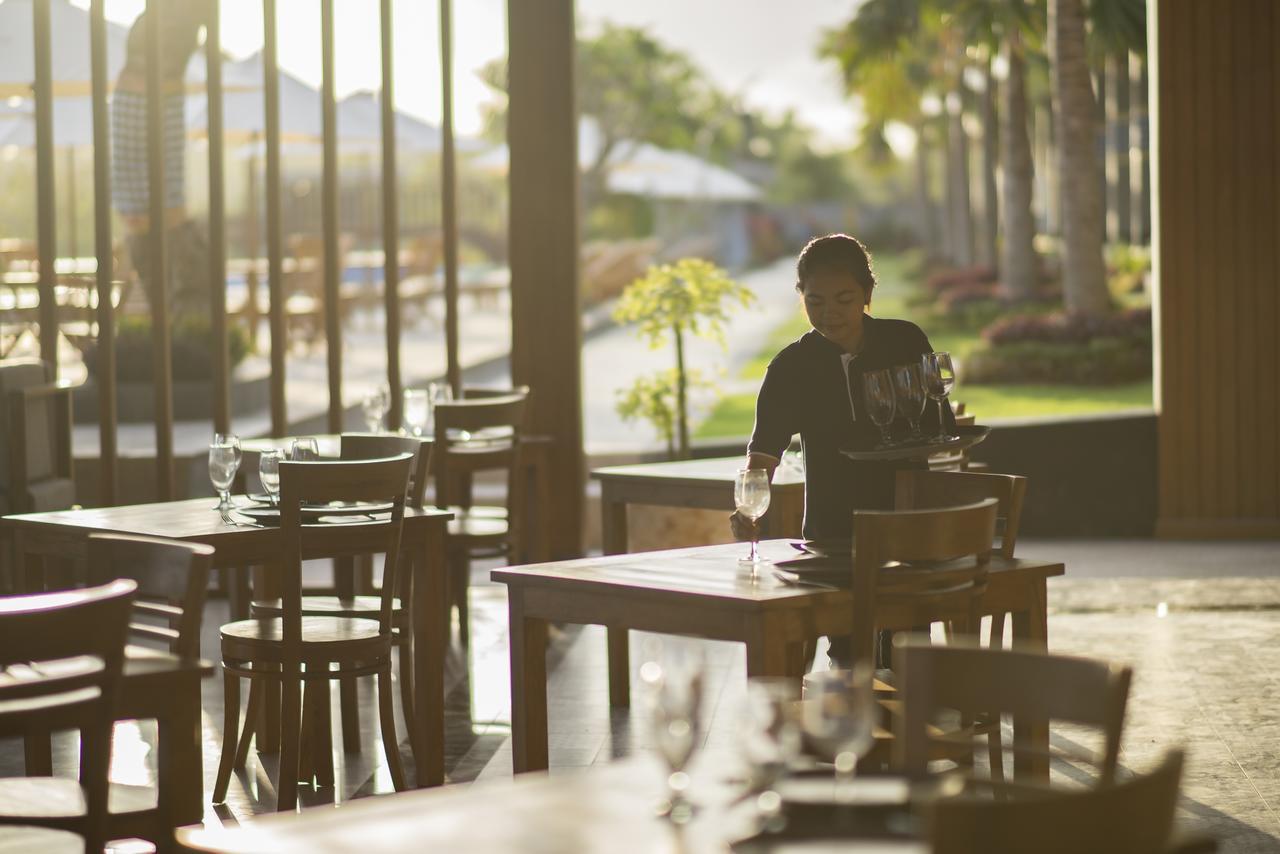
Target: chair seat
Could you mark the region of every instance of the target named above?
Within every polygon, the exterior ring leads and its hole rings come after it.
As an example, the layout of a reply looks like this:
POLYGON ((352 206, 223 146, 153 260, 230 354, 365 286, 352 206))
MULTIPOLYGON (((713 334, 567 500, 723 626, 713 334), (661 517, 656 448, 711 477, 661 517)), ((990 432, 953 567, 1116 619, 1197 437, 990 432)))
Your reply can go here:
MULTIPOLYGON (((76 818, 84 815, 86 807, 82 790, 77 780, 53 777, 22 777, 18 778, 0 778, 0 816, 13 816, 43 819, 76 818)), ((111 783, 109 791, 109 809, 112 816, 154 810, 157 806, 157 791, 153 788, 111 783)))
POLYGON ((473 540, 491 539, 496 541, 504 539, 508 533, 508 525, 506 519, 480 515, 464 511, 459 514, 459 508, 451 508, 455 514, 454 518, 449 521, 447 531, 450 538, 464 537, 473 540))
POLYGON ((68 831, 21 825, 0 826, 0 854, 27 854, 36 850, 43 854, 84 854, 84 839, 77 834, 68 831))
MULTIPOLYGON (((328 660, 368 658, 389 651, 391 640, 389 635, 382 635, 377 621, 370 619, 322 616, 304 616, 301 620, 302 656, 304 660, 328 660)), ((278 618, 264 618, 239 621, 223 625, 220 630, 224 658, 281 661, 284 653, 282 620, 278 618)))

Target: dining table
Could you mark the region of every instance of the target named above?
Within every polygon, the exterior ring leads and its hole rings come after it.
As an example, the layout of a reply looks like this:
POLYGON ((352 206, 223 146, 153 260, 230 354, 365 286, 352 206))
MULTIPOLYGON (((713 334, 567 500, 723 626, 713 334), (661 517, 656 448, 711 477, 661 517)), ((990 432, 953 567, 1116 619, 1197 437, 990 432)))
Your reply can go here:
POLYGON ((359 799, 335 808, 314 807, 295 814, 273 814, 239 824, 180 827, 176 834, 179 849, 212 854, 320 854, 356 851, 366 854, 391 854, 411 850, 503 854, 522 851, 609 854, 626 851, 638 854, 720 854, 732 850, 740 852, 785 851, 787 845, 824 842, 850 854, 926 854, 930 849, 917 813, 924 801, 920 790, 897 778, 856 780, 853 792, 856 802, 841 807, 808 801, 784 803, 785 824, 776 822, 764 830, 760 812, 718 763, 693 764, 690 790, 699 807, 688 823, 678 824, 656 814, 666 772, 652 757, 640 756, 554 775, 532 774, 509 781, 481 781, 469 785, 359 799))
MULTIPOLYGON (((548 768, 547 642, 551 623, 602 625, 624 637, 628 629, 742 643, 745 647, 747 676, 803 676, 805 647, 823 636, 843 636, 853 632, 853 590, 838 584, 783 580, 770 566, 743 565, 745 544, 735 543, 663 551, 593 557, 492 570, 491 578, 507 586, 510 641, 513 767, 517 773, 548 768)), ((1063 562, 993 557, 987 565, 987 584, 979 607, 982 614, 1011 614, 1013 642, 1023 649, 1047 651, 1047 579, 1065 574, 1063 562)), ((1015 776, 1043 781, 1048 778, 1048 720, 1023 714, 1014 718, 1015 776)), ((610 643, 609 688, 612 705, 628 705, 631 672, 628 655, 615 654, 610 643)), ((799 555, 794 540, 776 539, 760 543, 761 555, 773 564, 799 555)))
MULTIPOLYGON (((45 587, 45 558, 85 560, 89 534, 110 533, 159 537, 213 546, 215 568, 250 566, 263 568, 255 577, 256 597, 274 598, 282 544, 280 528, 220 513, 216 499, 205 497, 167 502, 13 515, 0 518, 0 532, 11 544, 15 562, 15 577, 24 592, 35 592, 45 587)), ((448 642, 445 539, 451 513, 433 508, 405 508, 402 539, 407 563, 407 578, 412 640, 415 652, 413 673, 414 719, 407 723, 420 786, 436 786, 444 782, 444 679, 448 642)), ((305 559, 339 558, 374 552, 383 547, 376 528, 353 526, 349 538, 326 538, 323 552, 305 552, 305 559)), ((268 719, 261 733, 278 732, 278 723, 268 719)), ((197 741, 194 756, 200 758, 197 727, 189 735, 197 741)), ((259 747, 267 749, 274 739, 267 738, 259 747)))

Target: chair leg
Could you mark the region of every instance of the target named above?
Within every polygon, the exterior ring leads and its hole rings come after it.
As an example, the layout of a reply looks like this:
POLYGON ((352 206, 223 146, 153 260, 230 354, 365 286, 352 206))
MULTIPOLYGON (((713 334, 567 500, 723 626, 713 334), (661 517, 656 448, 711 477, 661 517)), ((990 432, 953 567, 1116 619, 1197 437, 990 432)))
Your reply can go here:
MULTIPOLYGON (((413 676, 414 669, 412 645, 411 640, 406 636, 399 646, 399 677, 402 711, 406 722, 414 721, 413 676)), ((412 744, 414 756, 425 756, 423 745, 412 744)), ((409 725, 411 743, 415 736, 416 728, 409 725)))
POLYGON ((390 665, 388 661, 387 668, 376 675, 379 701, 381 736, 393 784, 396 791, 406 790, 405 776, 396 735, 390 665))
POLYGON ((307 741, 300 753, 301 770, 299 780, 308 780, 313 777, 317 787, 330 787, 334 785, 329 684, 327 680, 316 679, 305 682, 303 716, 303 734, 307 741))
POLYGON ((992 649, 999 649, 1003 648, 1006 614, 1002 612, 991 615, 990 633, 988 640, 988 647, 992 649))
POLYGON ((244 770, 250 749, 250 745, 254 738, 261 718, 261 708, 265 695, 265 691, 269 686, 263 685, 261 679, 250 679, 249 684, 249 695, 244 724, 236 751, 234 769, 238 771, 244 770))
MULTIPOLYGON (((999 716, 995 716, 988 734, 988 756, 990 768, 990 776, 991 780, 998 783, 1004 780, 1001 722, 999 716)), ((997 789, 997 798, 1000 793, 997 789)))
MULTIPOLYGON (((238 759, 237 743, 240 727, 240 710, 239 703, 240 695, 239 678, 224 668, 224 712, 223 745, 212 798, 214 803, 225 803, 233 767, 243 767, 242 761, 238 759)), ((254 679, 250 682, 250 713, 246 716, 245 733, 243 737, 246 753, 252 719, 254 679)))
POLYGON ((277 788, 277 811, 293 811, 297 804, 301 717, 301 688, 298 662, 288 662, 281 667, 281 717, 279 777, 277 788))
POLYGON ((450 562, 450 577, 449 592, 453 605, 457 608, 459 619, 459 640, 463 648, 469 647, 469 599, 468 595, 469 585, 469 556, 464 553, 452 555, 450 562))
POLYGON ((355 677, 349 677, 339 680, 340 706, 344 752, 357 754, 361 752, 358 694, 358 686, 355 677))

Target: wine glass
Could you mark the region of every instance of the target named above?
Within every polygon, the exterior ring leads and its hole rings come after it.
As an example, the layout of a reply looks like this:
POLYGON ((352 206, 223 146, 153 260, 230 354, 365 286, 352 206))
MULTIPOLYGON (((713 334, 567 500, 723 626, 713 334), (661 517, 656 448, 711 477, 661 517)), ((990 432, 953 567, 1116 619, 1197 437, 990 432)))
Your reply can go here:
POLYGON ((808 740, 835 763, 837 800, 843 800, 843 794, 849 791, 856 769, 858 757, 872 747, 874 736, 874 723, 876 707, 873 688, 873 672, 869 662, 861 662, 851 670, 834 670, 811 674, 805 680, 806 695, 802 704, 801 722, 804 734, 808 740))
POLYGON ((923 374, 920 361, 894 367, 891 371, 896 408, 908 421, 911 439, 918 440, 922 438, 919 421, 927 401, 923 379, 923 374))
MULTIPOLYGON (((430 399, 430 408, 431 418, 434 419, 436 408, 441 403, 448 404, 454 402, 453 388, 447 383, 434 382, 428 384, 427 388, 430 399)), ((471 440, 470 432, 459 430, 456 436, 449 437, 458 441, 465 442, 471 440)))
POLYGON ((314 461, 319 459, 319 451, 318 440, 314 437, 299 437, 291 440, 289 457, 290 461, 314 461))
POLYGON ((242 453, 239 438, 233 434, 215 434, 214 440, 209 446, 208 468, 211 482, 219 496, 218 509, 224 511, 231 508, 230 488, 239 467, 242 453))
POLYGON ((390 393, 385 385, 379 387, 365 395, 362 401, 362 410, 367 429, 371 432, 381 432, 383 428, 383 420, 390 408, 390 393))
POLYGON ((759 537, 757 521, 768 509, 770 502, 769 470, 761 468, 748 468, 739 471, 735 481, 734 496, 737 512, 752 523, 751 546, 748 557, 740 559, 739 563, 752 565, 753 574, 758 566, 769 561, 761 558, 758 552, 758 541, 759 537))
POLYGON ((667 795, 659 805, 657 813, 680 825, 692 818, 693 805, 686 796, 690 781, 685 769, 698 743, 703 683, 703 667, 700 654, 687 651, 677 656, 664 655, 664 663, 648 660, 641 666, 640 675, 655 745, 667 768, 667 795))
POLYGON ((951 438, 947 433, 943 407, 948 407, 947 397, 955 382, 955 373, 951 356, 948 352, 938 351, 922 354, 922 370, 926 392, 929 398, 936 401, 938 409, 938 433, 930 442, 935 443, 944 443, 951 438))
POLYGON ((741 741, 743 756, 749 769, 748 792, 757 795, 756 804, 760 818, 766 821, 773 819, 781 808, 781 800, 774 788, 799 753, 801 740, 796 711, 796 702, 799 698, 799 684, 796 679, 783 677, 755 677, 749 680, 746 712, 741 741))
POLYGON ((894 417, 896 405, 893 384, 889 369, 881 369, 867 372, 863 375, 864 399, 869 416, 881 433, 881 440, 876 449, 892 448, 893 444, 889 429, 894 417))
POLYGON ((269 449, 261 452, 259 456, 259 475, 262 486, 271 504, 276 505, 279 499, 280 485, 279 465, 283 458, 282 452, 277 449, 269 449))
POLYGON ((403 393, 404 411, 404 421, 407 432, 414 437, 421 437, 425 435, 430 414, 430 403, 427 391, 422 389, 412 389, 406 388, 403 393))

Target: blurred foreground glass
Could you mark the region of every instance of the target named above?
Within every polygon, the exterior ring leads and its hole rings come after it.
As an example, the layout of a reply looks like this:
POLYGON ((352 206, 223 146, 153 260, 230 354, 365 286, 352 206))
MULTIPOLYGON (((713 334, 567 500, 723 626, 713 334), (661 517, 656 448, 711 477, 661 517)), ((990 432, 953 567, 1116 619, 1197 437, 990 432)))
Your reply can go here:
POLYGON ((851 670, 834 670, 810 674, 805 679, 805 695, 802 705, 801 720, 804 736, 824 757, 834 762, 835 767, 837 800, 845 800, 855 774, 858 758, 873 746, 876 709, 873 687, 873 669, 864 661, 851 670))
POLYGON ((282 452, 277 449, 269 449, 261 452, 259 456, 259 477, 264 491, 273 505, 278 504, 280 489, 280 482, 279 465, 283 457, 282 452))
POLYGON ((923 437, 920 430, 920 419, 927 401, 920 362, 892 367, 893 389, 897 412, 908 420, 910 439, 919 440, 923 437))
POLYGON ((381 386, 366 394, 362 401, 362 411, 366 426, 369 432, 381 432, 384 428, 383 420, 390 408, 390 393, 386 386, 381 386))
POLYGON ((863 375, 864 398, 869 417, 881 432, 881 440, 876 449, 884 449, 894 446, 889 430, 895 414, 895 398, 892 380, 889 369, 869 371, 863 375))
POLYGON ((427 390, 417 389, 405 389, 403 393, 403 416, 405 429, 408 434, 420 438, 426 434, 430 413, 430 401, 427 390))
POLYGON ((219 496, 218 510, 225 510, 231 508, 230 495, 230 488, 237 472, 242 458, 242 451, 239 438, 235 435, 217 433, 209 447, 209 458, 208 463, 210 480, 219 496))
POLYGON ((798 718, 799 683, 797 679, 782 677, 756 677, 749 680, 745 724, 741 744, 748 771, 747 792, 756 796, 757 810, 761 819, 768 821, 776 817, 781 808, 781 798, 773 787, 783 777, 799 753, 801 740, 798 718))
POLYGON ((945 406, 949 406, 947 398, 955 383, 955 373, 951 356, 948 352, 939 351, 922 354, 922 369, 925 387, 928 397, 937 402, 939 423, 937 435, 930 440, 934 443, 943 443, 950 439, 946 429, 946 423, 943 416, 945 406))
POLYGON ((751 545, 749 555, 738 562, 745 564, 751 564, 754 574, 756 567, 769 562, 761 558, 758 552, 758 544, 759 534, 757 522, 765 513, 769 507, 771 495, 770 491, 769 470, 761 468, 740 469, 735 480, 734 498, 737 512, 752 523, 751 545))
POLYGON ((314 461, 319 459, 319 449, 318 440, 314 437, 301 437, 291 440, 289 459, 293 461, 314 461))
POLYGON ((700 651, 684 648, 665 655, 662 664, 654 660, 647 661, 639 668, 646 709, 650 720, 654 744, 667 767, 667 792, 656 813, 682 825, 693 817, 694 806, 687 796, 690 780, 685 769, 697 746, 700 725, 704 667, 700 651))

